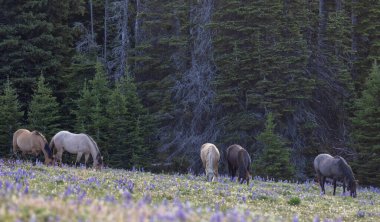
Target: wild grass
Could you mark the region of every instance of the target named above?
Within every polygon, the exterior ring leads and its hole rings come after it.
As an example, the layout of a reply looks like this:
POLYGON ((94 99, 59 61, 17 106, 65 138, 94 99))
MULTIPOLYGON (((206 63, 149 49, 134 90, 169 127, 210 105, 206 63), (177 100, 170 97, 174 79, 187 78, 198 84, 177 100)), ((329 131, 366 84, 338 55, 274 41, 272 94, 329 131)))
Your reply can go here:
POLYGON ((253 179, 249 186, 232 182, 226 177, 220 177, 218 182, 206 182, 205 176, 196 176, 191 174, 177 175, 155 174, 133 170, 104 169, 100 172, 90 169, 67 167, 47 167, 39 163, 35 165, 27 162, 18 161, 0 160, 0 221, 376 221, 380 220, 380 189, 371 187, 358 189, 358 198, 352 198, 346 194, 342 194, 342 188, 338 188, 336 196, 332 196, 332 186, 327 184, 326 195, 321 195, 318 184, 313 182, 297 183, 267 181, 260 178, 253 179))

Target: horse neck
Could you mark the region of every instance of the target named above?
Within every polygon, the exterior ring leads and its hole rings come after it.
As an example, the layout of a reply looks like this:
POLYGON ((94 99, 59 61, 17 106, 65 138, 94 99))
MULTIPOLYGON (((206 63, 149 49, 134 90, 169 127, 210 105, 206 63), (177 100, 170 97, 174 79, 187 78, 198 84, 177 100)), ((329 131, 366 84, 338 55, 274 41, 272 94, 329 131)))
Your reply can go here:
POLYGON ((89 135, 85 134, 89 140, 92 148, 90 150, 94 163, 96 163, 97 165, 98 161, 96 157, 97 157, 97 156, 100 152, 96 143, 89 135))
POLYGON ((339 163, 340 167, 343 172, 345 178, 350 182, 354 181, 355 179, 351 168, 342 157, 339 161, 339 163))

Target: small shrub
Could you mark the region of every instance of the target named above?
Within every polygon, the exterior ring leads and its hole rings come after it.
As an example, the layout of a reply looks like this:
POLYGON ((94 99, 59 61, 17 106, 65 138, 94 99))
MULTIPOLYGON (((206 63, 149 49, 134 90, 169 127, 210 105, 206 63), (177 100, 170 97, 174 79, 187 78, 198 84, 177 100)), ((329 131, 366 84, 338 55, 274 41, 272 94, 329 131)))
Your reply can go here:
POLYGON ((298 197, 293 197, 288 201, 288 205, 289 204, 293 206, 298 205, 301 203, 301 199, 298 197))

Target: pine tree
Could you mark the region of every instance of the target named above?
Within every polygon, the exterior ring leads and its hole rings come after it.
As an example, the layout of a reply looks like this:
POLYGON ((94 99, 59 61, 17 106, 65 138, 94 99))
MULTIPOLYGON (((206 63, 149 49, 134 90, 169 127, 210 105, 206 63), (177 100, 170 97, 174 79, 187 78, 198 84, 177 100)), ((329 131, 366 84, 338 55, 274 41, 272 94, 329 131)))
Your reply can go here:
POLYGON ((59 111, 59 105, 55 98, 52 94, 52 91, 45 82, 45 77, 41 74, 37 82, 37 87, 35 91, 31 101, 28 115, 29 127, 32 130, 38 130, 43 133, 46 137, 50 137, 57 133, 60 126, 60 121, 61 117, 59 111))
POLYGON ((9 155, 12 148, 12 142, 13 134, 17 129, 20 125, 21 119, 23 115, 20 110, 20 106, 15 89, 12 86, 9 79, 6 82, 3 87, 3 92, 0 96, 0 120, 1 118, 0 125, 0 156, 4 157, 5 155, 9 155))
POLYGON ((147 112, 140 100, 137 93, 137 88, 134 82, 134 79, 130 77, 127 77, 125 83, 125 94, 127 103, 126 106, 129 112, 130 117, 129 118, 130 122, 128 124, 127 145, 130 150, 131 148, 131 162, 132 166, 140 166, 147 167, 151 160, 154 154, 153 148, 153 144, 149 142, 149 139, 154 132, 153 121, 151 117, 147 112))
POLYGON ((354 104, 355 110, 355 115, 352 119, 353 127, 353 131, 352 135, 355 143, 356 150, 358 154, 358 158, 355 166, 360 183, 368 185, 380 186, 379 166, 380 158, 380 83, 380 68, 375 61, 374 63, 371 72, 364 85, 364 89, 360 98, 357 99, 354 104))
POLYGON ((86 133, 93 137, 97 143, 105 161, 107 162, 108 154, 108 149, 109 145, 106 141, 108 135, 107 132, 107 126, 108 120, 106 110, 106 105, 109 99, 110 91, 106 74, 101 64, 98 62, 95 66, 96 71, 94 77, 89 82, 88 87, 86 81, 82 90, 81 95, 75 102, 77 107, 73 112, 76 116, 76 124, 75 131, 78 133, 86 133))
POLYGON ((83 0, 68 0, 66 1, 2 1, 1 5, 2 7, 0 14, 1 22, 0 33, 0 65, 0 80, 4 79, 8 75, 16 88, 23 109, 25 109, 30 101, 33 93, 32 87, 35 79, 39 76, 41 72, 50 74, 46 78, 47 82, 51 83, 53 87, 57 88, 63 70, 70 65, 72 55, 74 51, 73 45, 74 30, 72 27, 74 17, 83 11, 83 0))
POLYGON ((80 97, 75 101, 77 108, 72 112, 76 115, 76 120, 75 131, 80 132, 88 132, 91 122, 90 113, 89 111, 91 110, 95 103, 94 98, 93 98, 87 85, 87 81, 85 80, 83 87, 83 88, 80 93, 80 97))
POLYGON ((262 154, 261 154, 256 162, 254 160, 254 167, 258 175, 266 177, 273 177, 277 179, 291 179, 294 175, 294 166, 290 162, 290 150, 286 147, 285 143, 280 136, 275 133, 275 126, 273 114, 269 113, 267 117, 266 123, 265 130, 257 136, 257 139, 263 146, 262 154))
POLYGON ((127 99, 125 93, 123 92, 124 82, 124 78, 117 81, 113 90, 110 96, 109 101, 107 105, 108 127, 109 136, 108 136, 107 140, 111 142, 112 140, 112 146, 109 150, 109 165, 112 167, 121 168, 125 168, 130 167, 131 151, 128 145, 128 134, 129 124, 131 120, 127 107, 127 99))

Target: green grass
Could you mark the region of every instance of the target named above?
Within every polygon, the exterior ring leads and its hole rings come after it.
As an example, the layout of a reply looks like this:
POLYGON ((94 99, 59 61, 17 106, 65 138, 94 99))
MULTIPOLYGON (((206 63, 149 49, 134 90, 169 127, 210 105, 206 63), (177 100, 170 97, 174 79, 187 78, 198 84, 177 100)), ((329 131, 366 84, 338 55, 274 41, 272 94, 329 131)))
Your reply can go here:
POLYGON ((317 183, 284 183, 254 179, 249 186, 231 182, 225 177, 221 177, 217 183, 206 182, 206 178, 192 175, 170 175, 111 169, 105 169, 101 171, 90 170, 82 168, 34 166, 29 163, 20 162, 16 163, 0 160, 0 221, 13 221, 19 219, 23 221, 28 221, 34 218, 39 221, 75 221, 79 220, 92 221, 208 221, 212 220, 219 221, 251 220, 260 221, 292 221, 296 217, 301 221, 308 221, 328 219, 348 221, 380 221, 380 189, 359 188, 357 199, 341 195, 342 191, 338 186, 337 196, 332 196, 332 186, 326 186, 326 195, 320 195, 320 190, 317 183))

